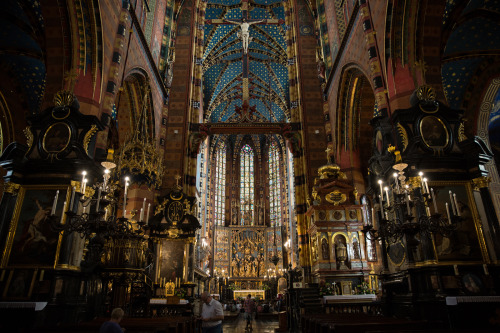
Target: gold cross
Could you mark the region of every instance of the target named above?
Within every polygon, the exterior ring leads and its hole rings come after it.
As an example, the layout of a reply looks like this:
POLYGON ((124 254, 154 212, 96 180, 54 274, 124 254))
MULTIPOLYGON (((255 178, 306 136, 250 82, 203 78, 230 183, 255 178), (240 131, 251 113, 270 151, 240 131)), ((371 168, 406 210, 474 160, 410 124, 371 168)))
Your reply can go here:
POLYGON ((327 161, 329 161, 330 156, 330 152, 333 150, 329 147, 327 147, 327 149, 325 151, 327 156, 325 157, 327 157, 327 161))
POLYGON ((179 185, 179 181, 182 177, 178 174, 176 176, 175 174, 176 184, 178 187, 179 185))

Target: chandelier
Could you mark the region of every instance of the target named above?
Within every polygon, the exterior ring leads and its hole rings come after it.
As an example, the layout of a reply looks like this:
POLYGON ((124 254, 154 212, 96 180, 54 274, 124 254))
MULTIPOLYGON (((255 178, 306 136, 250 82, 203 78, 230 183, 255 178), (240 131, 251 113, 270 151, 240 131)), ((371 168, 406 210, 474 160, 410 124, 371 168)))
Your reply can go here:
MULTIPOLYGON (((377 211, 379 219, 379 230, 375 229, 372 224, 365 224, 362 231, 369 240, 384 239, 392 243, 396 243, 406 236, 406 241, 411 245, 417 246, 420 241, 414 237, 419 234, 440 234, 447 238, 457 228, 457 224, 462 220, 461 215, 455 194, 449 191, 450 203, 445 202, 446 214, 439 212, 433 188, 429 189, 428 181, 420 171, 417 177, 406 178, 404 171, 408 165, 402 162, 398 151, 391 147, 390 151, 396 154, 396 163, 392 168, 396 171, 393 175, 393 180, 386 185, 382 180, 378 180, 379 190, 376 201, 378 205, 377 211)), ((372 207, 372 217, 376 213, 372 207)))
POLYGON ((109 242, 126 244, 130 253, 124 253, 125 260, 124 264, 140 268, 145 266, 145 255, 148 251, 147 235, 150 206, 148 206, 147 215, 145 215, 145 204, 141 209, 139 218, 135 219, 137 211, 132 211, 132 219, 125 218, 125 208, 127 200, 129 181, 127 176, 123 188, 124 195, 123 202, 123 213, 121 217, 117 215, 118 209, 118 199, 116 195, 121 189, 120 183, 110 181, 110 169, 115 167, 114 163, 108 161, 102 163, 106 168, 103 175, 103 181, 92 186, 88 185, 87 172, 83 170, 80 185, 76 182, 72 189, 69 204, 64 203, 63 207, 68 207, 64 213, 66 219, 63 224, 63 216, 55 216, 55 209, 59 193, 57 190, 49 220, 53 229, 57 231, 64 231, 68 233, 77 232, 81 237, 89 240, 85 259, 82 263, 82 268, 93 268, 100 263, 113 265, 112 259, 107 261, 103 254, 109 242))
POLYGON ((137 183, 145 183, 149 186, 153 185, 157 187, 161 186, 164 169, 162 161, 160 156, 157 152, 158 150, 149 136, 147 111, 149 105, 148 100, 150 93, 149 87, 146 87, 143 100, 143 104, 140 116, 136 123, 136 127, 132 135, 127 137, 123 146, 118 152, 117 167, 118 176, 131 175, 137 183))

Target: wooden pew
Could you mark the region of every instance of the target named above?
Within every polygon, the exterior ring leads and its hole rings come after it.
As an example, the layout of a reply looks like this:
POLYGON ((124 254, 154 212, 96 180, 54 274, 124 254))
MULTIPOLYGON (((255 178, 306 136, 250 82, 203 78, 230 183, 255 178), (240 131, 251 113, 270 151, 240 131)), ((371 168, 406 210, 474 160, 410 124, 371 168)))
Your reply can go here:
MULTIPOLYGON (((171 317, 145 318, 124 318, 119 325, 126 329, 127 333, 133 332, 150 333, 161 333, 165 332, 170 333, 195 333, 194 318, 190 317, 173 316, 171 317)), ((83 333, 93 333, 98 332, 100 327, 104 321, 109 320, 104 318, 97 318, 89 322, 83 322, 78 325, 42 328, 35 330, 35 332, 44 333, 74 332, 83 333)))

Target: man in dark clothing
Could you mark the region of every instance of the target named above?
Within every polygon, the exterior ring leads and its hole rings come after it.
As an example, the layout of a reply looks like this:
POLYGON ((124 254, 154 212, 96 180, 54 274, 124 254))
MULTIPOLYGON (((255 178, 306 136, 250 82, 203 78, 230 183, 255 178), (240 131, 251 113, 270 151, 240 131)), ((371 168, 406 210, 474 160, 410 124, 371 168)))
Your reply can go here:
POLYGON ((111 318, 110 320, 103 323, 100 328, 100 333, 123 333, 124 331, 119 324, 122 319, 124 315, 124 311, 120 308, 114 308, 111 314, 111 318))
POLYGON ((252 321, 253 313, 255 310, 255 303, 253 299, 251 298, 251 294, 248 294, 248 295, 244 302, 245 318, 247 320, 247 324, 245 330, 252 330, 252 321))

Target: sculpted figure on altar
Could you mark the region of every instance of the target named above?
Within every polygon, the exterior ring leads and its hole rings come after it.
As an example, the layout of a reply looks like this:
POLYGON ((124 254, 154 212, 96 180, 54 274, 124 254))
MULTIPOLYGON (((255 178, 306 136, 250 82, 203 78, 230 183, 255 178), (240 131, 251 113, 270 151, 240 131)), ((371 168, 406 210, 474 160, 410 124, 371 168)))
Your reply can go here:
POLYGON ((235 257, 234 256, 231 263, 232 271, 232 276, 237 277, 239 276, 238 266, 238 262, 237 262, 235 257))

